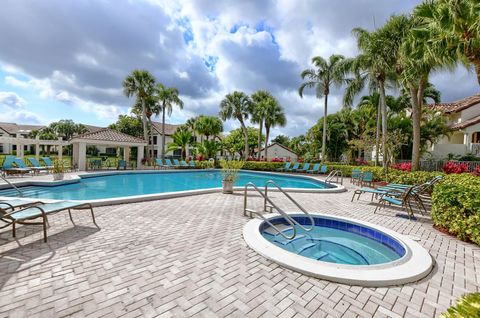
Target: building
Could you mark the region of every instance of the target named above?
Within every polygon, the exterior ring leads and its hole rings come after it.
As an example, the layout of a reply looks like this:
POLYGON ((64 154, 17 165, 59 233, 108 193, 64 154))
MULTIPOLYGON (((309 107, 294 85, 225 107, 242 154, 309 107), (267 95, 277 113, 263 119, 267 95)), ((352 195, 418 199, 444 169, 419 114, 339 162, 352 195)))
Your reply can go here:
POLYGON ((447 122, 453 134, 448 137, 444 137, 431 147, 430 151, 433 157, 437 159, 442 159, 452 155, 465 155, 470 153, 480 157, 480 93, 454 102, 448 103, 442 103, 427 105, 430 107, 441 112, 446 116, 447 122))
MULTIPOLYGON (((42 129, 46 127, 42 125, 27 125, 12 123, 0 122, 0 137, 24 138, 28 138, 29 134, 33 131, 42 129)), ((17 145, 5 142, 6 143, 0 143, 0 154, 10 154, 14 151, 17 152, 17 145)), ((26 151, 35 152, 31 145, 23 145, 24 149, 22 150, 26 151)))
MULTIPOLYGON (((294 151, 287 147, 279 143, 275 142, 267 146, 267 156, 266 161, 270 161, 273 159, 281 159, 284 161, 292 161, 294 162, 298 160, 298 156, 294 151)), ((260 149, 260 158, 265 159, 263 156, 264 154, 265 148, 260 149)))

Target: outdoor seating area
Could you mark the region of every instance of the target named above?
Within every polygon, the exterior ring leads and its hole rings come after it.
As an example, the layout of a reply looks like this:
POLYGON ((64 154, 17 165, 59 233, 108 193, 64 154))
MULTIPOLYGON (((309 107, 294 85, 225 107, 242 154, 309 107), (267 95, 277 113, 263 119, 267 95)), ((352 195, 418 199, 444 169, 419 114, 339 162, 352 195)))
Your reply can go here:
POLYGON ((301 173, 322 174, 327 174, 329 168, 325 165, 321 165, 320 163, 316 163, 312 165, 311 163, 303 163, 297 162, 293 163, 289 161, 288 160, 283 167, 277 169, 278 172, 294 172, 301 173))

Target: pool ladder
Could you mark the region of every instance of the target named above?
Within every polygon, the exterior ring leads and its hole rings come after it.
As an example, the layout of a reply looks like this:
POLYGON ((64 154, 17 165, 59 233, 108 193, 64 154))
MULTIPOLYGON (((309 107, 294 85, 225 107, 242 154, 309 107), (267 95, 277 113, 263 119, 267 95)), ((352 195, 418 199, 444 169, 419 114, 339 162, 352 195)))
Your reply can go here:
POLYGON ((296 225, 306 231, 312 230, 314 226, 314 221, 312 216, 295 200, 278 185, 272 180, 270 180, 265 183, 264 192, 251 182, 247 183, 244 188, 244 216, 247 216, 247 212, 252 219, 254 214, 264 220, 272 229, 287 240, 291 240, 297 236, 296 225), (270 185, 274 186, 278 191, 282 193, 298 208, 308 217, 311 223, 310 227, 306 227, 300 224, 276 204, 268 196, 268 188, 270 185), (258 211, 247 208, 248 188, 252 188, 264 198, 263 206, 263 211, 258 211), (264 217, 262 213, 267 212, 272 213, 274 208, 287 222, 292 228, 280 229, 269 220, 264 217), (284 233, 289 230, 293 230, 293 234, 290 236, 284 233))
POLYGON ((332 170, 328 175, 325 180, 326 183, 339 183, 339 179, 340 180, 340 184, 343 185, 343 174, 341 170, 332 170), (334 179, 335 177, 335 181, 333 181, 334 179))
POLYGON ((23 196, 23 192, 16 186, 7 179, 7 178, 0 174, 0 178, 3 180, 14 189, 18 192, 20 196, 23 196))

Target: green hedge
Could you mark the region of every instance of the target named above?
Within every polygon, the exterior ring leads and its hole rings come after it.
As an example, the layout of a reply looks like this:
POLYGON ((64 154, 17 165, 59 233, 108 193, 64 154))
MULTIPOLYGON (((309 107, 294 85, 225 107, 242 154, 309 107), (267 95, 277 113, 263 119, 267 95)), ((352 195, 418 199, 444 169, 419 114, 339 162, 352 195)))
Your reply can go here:
POLYGON ((461 297, 455 306, 450 307, 447 312, 441 315, 442 318, 463 318, 480 317, 480 293, 471 293, 473 294, 468 294, 461 297))
POLYGON ((246 161, 243 167, 243 169, 249 170, 270 171, 275 171, 280 168, 285 166, 285 163, 279 162, 262 162, 250 161, 246 161))
POLYGON ((463 240, 470 240, 480 246, 480 177, 469 174, 456 175, 452 174, 446 176, 443 182, 434 187, 432 198, 432 218, 435 224, 446 229, 452 234, 463 240))

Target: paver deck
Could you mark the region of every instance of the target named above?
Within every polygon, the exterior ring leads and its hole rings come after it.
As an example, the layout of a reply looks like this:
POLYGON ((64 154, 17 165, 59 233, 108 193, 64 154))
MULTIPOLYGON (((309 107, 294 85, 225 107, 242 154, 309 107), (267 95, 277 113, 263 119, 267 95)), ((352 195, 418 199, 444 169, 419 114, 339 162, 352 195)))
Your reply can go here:
MULTIPOLYGON (((242 227, 249 220, 242 216, 243 198, 241 194, 225 195, 219 193, 97 208, 95 212, 100 229, 95 228, 87 211, 75 211, 73 216, 77 226, 72 226, 67 213, 60 213, 50 217, 49 242, 43 244, 41 226, 18 226, 17 240, 12 238, 10 231, 0 229, 0 317, 182 317, 187 316, 218 317, 434 317, 445 311, 461 294, 480 290, 480 247, 463 242, 434 230, 428 217, 413 221, 397 216, 398 210, 387 209, 373 215, 374 206, 366 195, 358 202, 350 203, 352 191, 340 194, 291 194, 303 205, 311 211, 351 217, 382 225, 404 234, 420 238, 419 243, 427 249, 435 260, 435 267, 429 276, 415 283, 387 288, 366 288, 339 284, 309 277, 282 267, 266 259, 247 247, 242 237, 242 227)), ((271 193, 288 210, 289 203, 277 193, 271 193)), ((251 197, 252 204, 262 205, 259 197, 251 197)))

